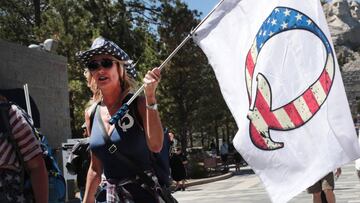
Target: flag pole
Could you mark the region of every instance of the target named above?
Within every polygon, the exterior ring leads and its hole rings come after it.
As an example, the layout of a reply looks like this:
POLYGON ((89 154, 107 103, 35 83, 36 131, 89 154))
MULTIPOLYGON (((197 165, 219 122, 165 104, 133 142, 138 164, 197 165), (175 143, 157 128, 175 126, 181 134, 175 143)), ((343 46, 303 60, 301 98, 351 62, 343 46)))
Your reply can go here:
MULTIPOLYGON (((190 39, 197 30, 209 17, 219 6, 219 5, 225 1, 226 0, 221 0, 201 21, 194 29, 192 29, 185 39, 176 47, 173 51, 162 63, 159 67, 160 71, 164 68, 164 67, 173 57, 190 39)), ((109 121, 110 124, 114 124, 125 115, 128 110, 129 105, 130 105, 137 96, 144 90, 145 86, 143 83, 142 85, 134 94, 116 113, 109 121)))
POLYGON ((26 102, 27 112, 30 117, 32 117, 31 105, 30 100, 28 86, 27 82, 26 84, 23 85, 25 100, 26 102))

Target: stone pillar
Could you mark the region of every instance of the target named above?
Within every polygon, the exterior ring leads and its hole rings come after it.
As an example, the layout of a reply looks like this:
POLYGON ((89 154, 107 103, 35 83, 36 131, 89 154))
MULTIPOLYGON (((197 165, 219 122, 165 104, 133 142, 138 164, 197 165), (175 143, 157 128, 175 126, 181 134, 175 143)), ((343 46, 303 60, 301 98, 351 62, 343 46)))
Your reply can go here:
POLYGON ((28 48, 20 45, 0 40, 0 89, 23 88, 24 83, 28 83, 29 92, 38 107, 40 114, 40 119, 41 131, 46 135, 52 148, 60 148, 62 142, 66 142, 66 138, 71 138, 71 134, 69 110, 68 82, 67 67, 67 58, 47 52, 28 48))

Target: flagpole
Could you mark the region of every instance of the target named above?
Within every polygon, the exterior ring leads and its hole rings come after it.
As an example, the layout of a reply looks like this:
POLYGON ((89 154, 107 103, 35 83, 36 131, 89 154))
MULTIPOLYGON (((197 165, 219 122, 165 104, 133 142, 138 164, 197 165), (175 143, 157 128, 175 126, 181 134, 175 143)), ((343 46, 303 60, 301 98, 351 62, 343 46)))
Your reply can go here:
POLYGON ((27 82, 26 84, 23 85, 25 100, 26 102, 27 112, 30 117, 32 117, 31 105, 30 100, 28 86, 27 82))
MULTIPOLYGON (((164 67, 173 57, 190 39, 197 30, 210 16, 219 6, 219 5, 225 1, 226 0, 221 0, 208 14, 208 15, 204 17, 200 23, 193 29, 190 32, 187 36, 173 51, 162 63, 159 67, 158 67, 161 71, 164 67)), ((110 124, 115 124, 118 120, 122 118, 128 110, 129 105, 130 105, 137 96, 140 95, 143 90, 144 90, 145 86, 143 83, 142 85, 134 94, 116 113, 109 121, 110 124)))

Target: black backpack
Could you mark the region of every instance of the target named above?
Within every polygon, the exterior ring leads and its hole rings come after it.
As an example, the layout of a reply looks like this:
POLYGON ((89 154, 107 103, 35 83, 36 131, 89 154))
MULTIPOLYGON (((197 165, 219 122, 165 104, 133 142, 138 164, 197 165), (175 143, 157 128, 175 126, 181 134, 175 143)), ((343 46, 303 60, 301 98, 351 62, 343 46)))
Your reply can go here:
MULTIPOLYGON (((48 144, 46 137, 42 134, 34 127, 30 117, 28 115, 22 108, 18 106, 18 107, 22 112, 23 116, 28 123, 31 127, 36 137, 40 142, 42 151, 48 174, 49 184, 49 203, 56 203, 65 202, 66 190, 66 185, 65 180, 54 156, 52 150, 48 144)), ((30 178, 25 170, 24 161, 19 148, 16 142, 13 138, 11 133, 11 129, 9 121, 9 117, 8 113, 11 106, 16 104, 9 102, 0 103, 0 124, 1 139, 8 139, 16 151, 16 155, 20 163, 21 169, 21 182, 24 184, 20 184, 25 195, 31 198, 33 197, 32 192, 32 188, 30 178)))

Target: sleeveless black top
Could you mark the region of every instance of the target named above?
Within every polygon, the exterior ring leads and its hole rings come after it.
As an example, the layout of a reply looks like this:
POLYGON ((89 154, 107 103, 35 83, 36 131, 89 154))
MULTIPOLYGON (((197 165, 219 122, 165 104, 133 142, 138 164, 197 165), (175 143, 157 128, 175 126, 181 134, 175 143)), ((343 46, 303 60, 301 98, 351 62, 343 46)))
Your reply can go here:
MULTIPOLYGON (((116 128, 111 133, 110 140, 117 146, 117 150, 135 162, 135 164, 144 170, 150 170, 151 168, 150 152, 148 148, 144 130, 140 123, 137 119, 142 119, 137 114, 137 98, 129 107, 129 112, 116 124, 116 128)), ((120 180, 124 178, 131 178, 136 176, 136 173, 123 163, 116 159, 114 154, 111 154, 108 150, 109 146, 106 146, 103 136, 104 134, 108 136, 100 116, 99 108, 96 107, 96 110, 91 131, 90 142, 90 149, 103 164, 104 173, 107 179, 116 179, 120 180)), ((129 93, 122 103, 124 103, 132 96, 129 93)))

